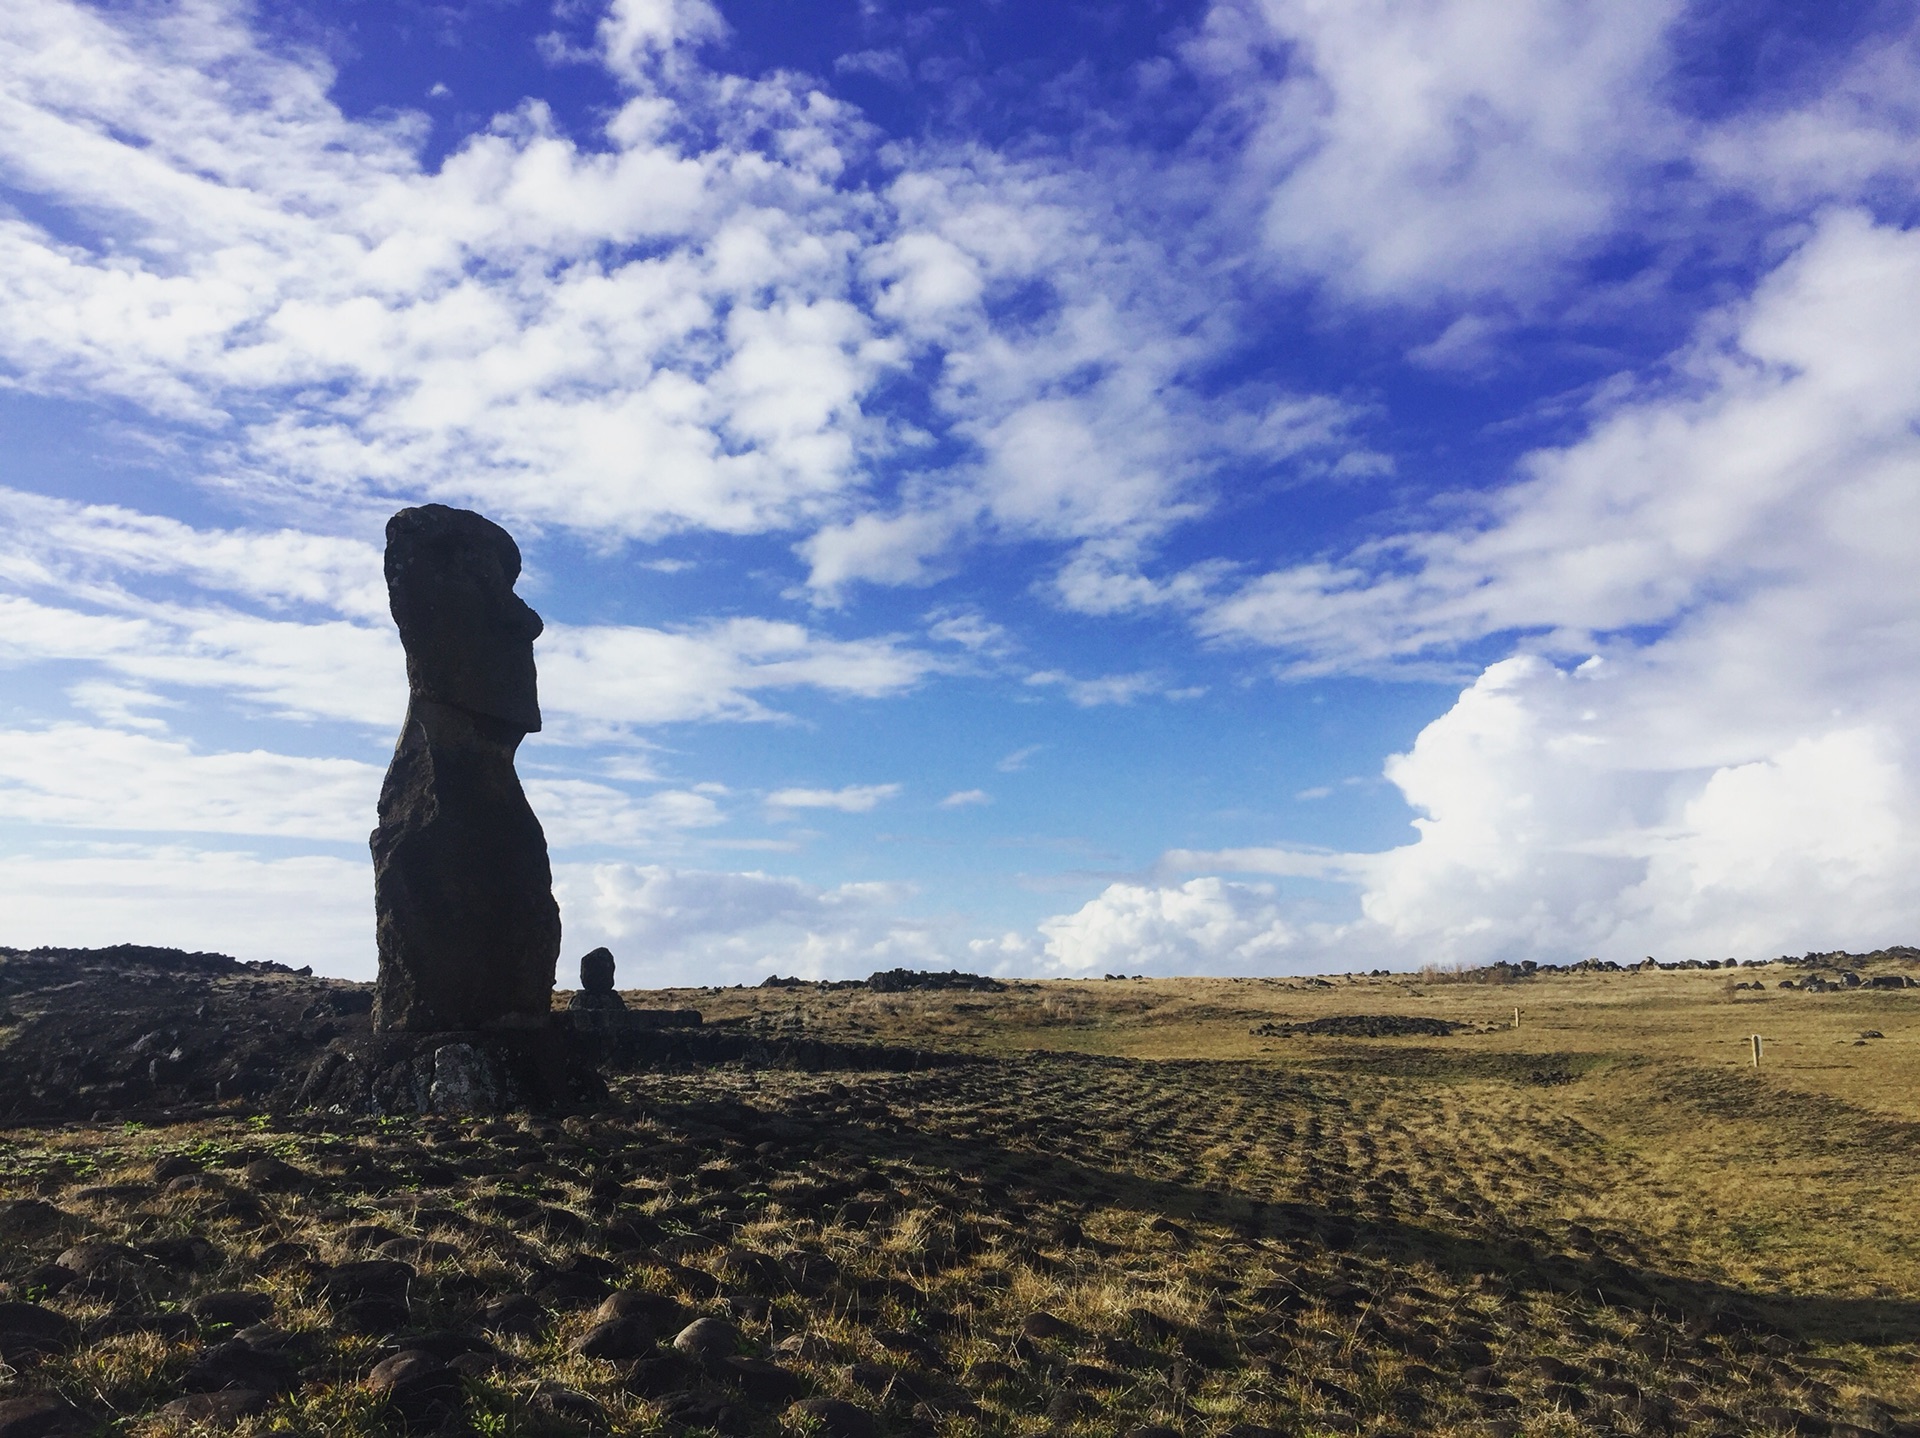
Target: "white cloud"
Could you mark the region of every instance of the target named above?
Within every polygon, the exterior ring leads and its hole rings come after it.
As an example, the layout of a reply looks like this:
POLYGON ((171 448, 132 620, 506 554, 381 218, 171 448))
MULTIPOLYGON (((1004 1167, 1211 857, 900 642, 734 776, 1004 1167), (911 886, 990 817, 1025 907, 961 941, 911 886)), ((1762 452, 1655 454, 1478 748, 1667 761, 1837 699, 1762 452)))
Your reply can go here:
POLYGON ((1208 875, 1168 888, 1116 882, 1073 914, 1050 917, 1040 925, 1046 965, 1069 974, 1099 972, 1226 973, 1270 970, 1291 959, 1300 936, 1284 917, 1270 885, 1234 883, 1208 875))
POLYGON ((114 684, 106 681, 90 680, 70 685, 66 694, 75 707, 96 717, 115 729, 161 732, 167 728, 165 720, 143 711, 153 708, 179 708, 178 702, 155 694, 143 687, 114 684))
MULTIPOLYGON (((566 526, 607 545, 693 527, 736 534, 798 528, 814 594, 830 604, 855 582, 921 583, 946 571, 954 547, 981 538, 1145 543, 1212 504, 1213 473, 1225 462, 1272 466, 1343 444, 1344 406, 1307 396, 1200 393, 1194 379, 1235 342, 1232 297, 1113 207, 1142 180, 1133 157, 1114 151, 1091 165, 1006 160, 976 146, 905 149, 884 191, 848 177, 873 143, 856 112, 791 75, 754 82, 700 71, 687 48, 722 28, 707 0, 614 0, 599 27, 600 58, 635 91, 598 136, 574 139, 531 100, 460 145, 431 173, 419 161, 422 117, 350 121, 326 97, 333 76, 315 59, 269 55, 233 4, 106 14, 59 0, 21 0, 0 23, 0 66, 11 82, 0 112, 0 164, 50 224, 0 223, 0 363, 28 390, 128 402, 149 412, 201 481, 337 522, 365 523, 399 498, 469 503, 517 524, 566 526), (913 362, 933 373, 929 433, 878 411, 880 386, 913 362), (941 439, 961 458, 921 474, 911 457, 941 439), (909 476, 893 493, 868 491, 894 473, 909 476)), ((358 586, 359 616, 379 597, 358 586)))
POLYGON ((1518 7, 1495 0, 1359 0, 1217 0, 1187 52, 1189 60, 1230 87, 1228 104, 1249 131, 1239 161, 1246 203, 1257 212, 1264 241, 1280 264, 1355 298, 1425 301, 1441 296, 1538 295, 1561 261, 1608 233, 1618 221, 1630 186, 1679 149, 1685 134, 1656 99, 1667 60, 1665 34, 1683 7, 1675 0, 1617 6, 1586 0, 1554 0, 1518 7))
POLYGON ((1813 95, 1766 96, 1757 107, 1729 116, 1702 136, 1697 154, 1703 170, 1725 186, 1751 194, 1777 210, 1788 210, 1828 201, 1855 202, 1890 193, 1909 193, 1920 171, 1916 148, 1920 134, 1920 27, 1911 24, 1903 35, 1875 35, 1838 74, 1825 81, 1813 95))
MULTIPOLYGON (((1143 673, 1101 676, 1089 679, 1078 679, 1062 672, 1049 670, 1030 673, 1023 682, 1028 686, 1039 688, 1060 687, 1076 706, 1087 708, 1109 705, 1126 705, 1145 695, 1168 692, 1162 680, 1155 675, 1143 673)), ((1191 697, 1184 690, 1179 697, 1191 697)))
POLYGON ((387 601, 380 548, 362 541, 288 529, 261 531, 196 528, 168 518, 111 505, 87 505, 0 487, 0 577, 24 586, 57 586, 64 594, 93 593, 116 599, 131 580, 180 577, 199 588, 268 603, 318 606, 358 620, 386 623, 387 601))
POLYGON ((599 37, 609 63, 615 72, 637 81, 644 77, 650 64, 677 47, 723 36, 728 27, 709 0, 612 0, 599 27, 599 37))
POLYGON ((1493 667, 1387 771, 1420 814, 1418 842, 1373 858, 1353 942, 1448 960, 1507 958, 1767 957, 1808 948, 1871 947, 1902 940, 1920 921, 1920 898, 1910 880, 1920 859, 1920 792, 1907 733, 1870 720, 1809 714, 1757 744, 1753 724, 1721 727, 1701 699, 1732 707, 1740 697, 1726 663, 1703 684, 1671 671, 1678 654, 1564 671, 1537 659, 1514 659, 1493 667))
MULTIPOLYGON (((88 506, 0 489, 0 581, 55 597, 57 602, 0 593, 0 663, 92 661, 116 677, 77 688, 75 701, 94 707, 117 694, 147 693, 144 704, 167 702, 145 686, 160 685, 224 692, 276 715, 397 728, 405 705, 404 659, 387 613, 380 550, 370 543, 291 530, 206 529, 114 506, 88 506), (172 598, 151 598, 154 587, 171 587, 172 598)), ((630 726, 689 720, 760 720, 778 717, 754 692, 809 687, 867 698, 902 693, 942 666, 934 657, 887 637, 833 641, 792 623, 738 618, 672 631, 634 626, 549 626, 537 649, 543 705, 559 735, 598 736, 630 726)), ((136 724, 115 700, 116 722, 136 724)))
POLYGON ((1885 576, 1893 609, 1906 591, 1903 536, 1916 521, 1913 477, 1920 455, 1913 425, 1920 412, 1920 335, 1901 318, 1920 305, 1920 235, 1877 225, 1855 212, 1836 212, 1744 303, 1704 323, 1701 343, 1677 358, 1681 379, 1670 391, 1633 396, 1602 415, 1578 444, 1532 455, 1521 480, 1486 503, 1480 526, 1404 534, 1350 555, 1265 575, 1216 601, 1200 622, 1209 635, 1253 639, 1292 651, 1304 671, 1360 667, 1422 655, 1510 630, 1560 631, 1562 650, 1592 645, 1591 635, 1672 621, 1701 603, 1789 584, 1884 611, 1853 577, 1862 564, 1885 576))
POLYGON ((1759 957, 1810 947, 1875 947, 1920 929, 1920 894, 1910 880, 1919 859, 1920 599, 1911 537, 1920 533, 1920 340, 1906 316, 1920 311, 1920 235, 1836 211, 1742 304, 1704 324, 1701 342, 1677 358, 1678 382, 1631 394, 1597 416, 1581 441, 1531 457, 1522 482, 1495 497, 1477 526, 1400 536, 1372 551, 1264 577, 1222 603, 1206 619, 1212 632, 1281 645, 1303 670, 1385 670, 1528 630, 1522 653, 1491 664, 1385 773, 1417 813, 1417 841, 1382 853, 1319 857, 1279 850, 1167 857, 1167 868, 1310 874, 1349 881, 1360 892, 1360 919, 1312 934, 1326 961, 1523 958, 1759 957))
MULTIPOLYGON (((353 759, 305 757, 259 751, 210 753, 181 740, 72 723, 40 729, 0 731, 0 818, 56 828, 266 836, 362 846, 373 824, 383 767, 353 759)), ((635 844, 722 822, 723 816, 711 793, 665 788, 640 797, 603 783, 534 775, 524 785, 553 847, 635 844)))
MULTIPOLYGON (((835 604, 854 583, 927 584, 949 571, 956 547, 989 539, 1043 541, 1139 557, 1159 535, 1213 506, 1216 473, 1229 464, 1270 469, 1343 446, 1355 412, 1326 397, 1270 393, 1202 397, 1191 379, 1232 341, 1237 316, 1233 297, 1127 219, 1115 198, 1144 182, 1128 156, 1101 156, 1080 169, 1010 161, 973 148, 955 148, 903 174, 886 192, 898 230, 865 253, 864 272, 881 287, 873 310, 893 323, 904 346, 938 366, 931 398, 967 455, 938 474, 909 475, 894 505, 869 509, 822 527, 798 547, 820 601, 835 604)), ((1057 594, 1068 606, 1080 606, 1081 590, 1063 582, 1057 594)))
MULTIPOLYGON (((11 854, 0 865, 0 910, 8 916, 4 943, 17 946, 147 943, 226 952, 244 959, 273 959, 340 977, 368 980, 376 970, 370 870, 365 861, 322 856, 279 858, 216 850, 99 845, 60 854, 11 854)), ((912 890, 896 884, 856 883, 824 889, 760 872, 716 872, 622 863, 562 862, 553 868, 564 931, 560 982, 568 983, 573 959, 595 946, 609 945, 620 960, 619 982, 628 986, 754 982, 773 972, 813 977, 861 976, 884 967, 950 965, 953 945, 944 931, 898 913, 912 890)))
POLYGON ((67 854, 15 853, 0 862, 0 911, 6 915, 5 943, 15 946, 98 946, 129 942, 222 952, 247 960, 274 960, 345 978, 371 980, 375 970, 371 872, 366 862, 323 856, 272 858, 236 852, 103 846, 67 854))
MULTIPOLYGON (((0 67, 10 78, 0 117, 0 156, 12 183, 62 220, 62 238, 18 217, 0 225, 0 361, 33 390, 123 398, 202 437, 208 478, 324 507, 390 507, 390 495, 442 498, 618 537, 694 525, 736 532, 795 522, 855 481, 857 452, 872 437, 859 397, 894 358, 878 328, 849 301, 866 200, 833 187, 852 116, 827 98, 779 83, 728 83, 722 97, 691 74, 676 99, 650 89, 616 113, 597 151, 561 136, 538 103, 501 118, 427 174, 417 160, 418 123, 348 121, 325 98, 331 75, 314 61, 270 57, 228 5, 108 16, 57 0, 22 0, 0 22, 0 67), (743 140, 692 153, 665 136, 710 105, 743 140)), ((717 17, 702 0, 620 0, 602 33, 613 63, 637 72, 647 55, 710 31, 717 17)))
POLYGON ((929 623, 928 633, 933 639, 956 644, 974 653, 990 657, 1004 656, 1019 646, 1004 626, 988 619, 976 610, 965 608, 946 608, 933 611, 925 616, 929 623))
POLYGON ((809 687, 861 697, 882 697, 908 691, 938 666, 933 657, 884 638, 841 641, 819 637, 800 625, 757 619, 731 619, 680 633, 636 626, 550 627, 537 648, 543 706, 551 713, 576 720, 587 729, 694 720, 759 720, 777 717, 753 695, 756 690, 809 687))
POLYGON ((288 836, 363 842, 372 823, 381 770, 354 760, 302 758, 264 752, 203 753, 184 742, 79 725, 58 725, 42 730, 12 730, 0 735, 0 817, 60 827, 288 836))
POLYGON ((1025 770, 1034 756, 1042 752, 1048 746, 1044 745, 1029 745, 1012 751, 996 763, 996 769, 1003 773, 1013 773, 1025 770))
POLYGON ((931 925, 899 916, 898 906, 911 892, 900 885, 857 883, 822 889, 791 878, 756 872, 714 872, 622 863, 557 865, 555 887, 562 909, 569 955, 603 943, 612 949, 621 965, 618 981, 626 985, 756 982, 774 972, 812 978, 856 976, 895 966, 927 966, 950 960, 948 939, 931 925))
POLYGON ((988 805, 992 803, 992 796, 986 791, 977 788, 952 792, 939 802, 941 808, 962 808, 988 805))
POLYGON ((868 813, 881 802, 897 796, 903 788, 899 783, 847 786, 839 789, 787 788, 769 794, 767 800, 769 806, 779 809, 825 809, 848 813, 868 813))

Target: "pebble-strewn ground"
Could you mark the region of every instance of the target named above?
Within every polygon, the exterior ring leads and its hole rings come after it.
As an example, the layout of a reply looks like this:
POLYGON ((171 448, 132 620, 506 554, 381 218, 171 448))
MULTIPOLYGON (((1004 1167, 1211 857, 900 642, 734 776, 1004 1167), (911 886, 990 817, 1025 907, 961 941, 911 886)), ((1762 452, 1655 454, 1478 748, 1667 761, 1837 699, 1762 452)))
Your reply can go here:
POLYGON ((189 1123, 15 1130, 0 1143, 0 1437, 91 1429, 139 1434, 196 1424, 258 1432, 1010 1434, 1920 1434, 1883 1377, 1920 1336, 1911 1296, 1798 1299, 1744 1293, 1640 1231, 1597 1231, 1560 1219, 1572 1195, 1624 1180, 1623 1159, 1587 1129, 1529 1098, 1564 1077, 1548 1071, 1494 1090, 1246 1062, 1162 1062, 1036 1053, 910 1073, 795 1073, 734 1068, 620 1078, 614 1106, 594 1116, 469 1121, 232 1113, 189 1123))
MULTIPOLYGON (((267 1111, 245 1096, 196 1105, 192 1117, 41 1122, 0 1136, 0 1438, 71 1432, 471 1432, 475 1434, 1382 1434, 1920 1434, 1914 1387, 1920 1306, 1898 1280, 1910 1243, 1897 1214, 1920 1159, 1908 1119, 1843 1105, 1834 1064, 1884 1064, 1881 1050, 1814 1034, 1802 1045, 1821 1092, 1664 1054, 1634 1036, 1631 1062, 1607 1059, 1591 1022, 1503 1030, 1508 991, 1264 991, 1252 1019, 1416 1009, 1460 1019, 1457 1034, 1252 1038, 1240 988, 1026 984, 1003 995, 877 996, 813 989, 672 995, 753 1028, 945 1042, 953 1062, 911 1071, 790 1071, 732 1064, 615 1076, 610 1104, 591 1115, 465 1119, 267 1111), (1179 1045, 1177 1019, 1261 1048, 1211 1061, 991 1049, 1022 1021, 1092 1046, 1179 1045), (1798 1163, 1805 1206, 1761 1223, 1739 1193, 1798 1163), (1747 1163, 1731 1184, 1698 1154, 1747 1163)), ((287 1007, 293 1034, 321 980, 245 974, 213 984, 206 1024, 260 992, 287 1007)), ((1630 1034, 1632 990, 1563 976, 1569 1003, 1604 998, 1614 1030, 1630 1034)), ((1908 1043, 1908 997, 1866 997, 1887 1044, 1908 1043)), ((1831 1006, 1773 1010, 1773 1028, 1853 1022, 1831 1006)), ((61 991, 14 988, 23 1024, 57 1011, 61 991)), ((1562 990, 1535 987, 1530 1015, 1562 990)))

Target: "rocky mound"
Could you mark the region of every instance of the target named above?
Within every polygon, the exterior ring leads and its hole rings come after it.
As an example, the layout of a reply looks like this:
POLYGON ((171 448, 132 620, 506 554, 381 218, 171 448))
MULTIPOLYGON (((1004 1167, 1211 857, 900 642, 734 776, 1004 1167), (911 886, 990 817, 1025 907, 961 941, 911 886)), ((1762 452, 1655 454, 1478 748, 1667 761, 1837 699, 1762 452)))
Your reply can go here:
POLYGON ((1251 1031, 1255 1036, 1274 1037, 1290 1037, 1298 1035, 1377 1038, 1418 1036, 1429 1037, 1450 1036, 1460 1028, 1458 1023, 1430 1017, 1373 1014, 1369 1015, 1338 1015, 1294 1023, 1267 1023, 1256 1026, 1251 1031))
POLYGON ((317 1107, 351 1113, 569 1111, 593 1107, 605 1097, 599 1073, 681 1069, 721 1064, 805 1070, 895 1071, 924 1068, 945 1060, 915 1050, 718 1030, 705 1034, 698 1010, 626 1009, 613 1027, 589 1014, 557 1014, 553 1033, 521 1040, 473 1034, 389 1035, 372 1031, 373 986, 319 978, 275 964, 249 964, 226 956, 119 945, 109 950, 0 950, 0 1125, 96 1118, 144 1122, 179 1121, 239 1102, 278 1112, 317 1107))

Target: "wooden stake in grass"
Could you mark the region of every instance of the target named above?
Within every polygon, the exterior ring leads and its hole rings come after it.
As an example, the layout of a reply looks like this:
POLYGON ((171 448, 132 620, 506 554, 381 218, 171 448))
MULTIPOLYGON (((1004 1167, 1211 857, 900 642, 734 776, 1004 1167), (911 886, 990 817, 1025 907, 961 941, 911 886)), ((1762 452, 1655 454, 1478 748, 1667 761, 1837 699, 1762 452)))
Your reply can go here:
POLYGON ((1752 1065, 1757 1070, 1760 1066, 1762 1051, 1762 1036, 1754 1033, 1751 1037, 1752 1065))
POLYGON ((1516 1006, 1513 1011, 1512 1028, 1516 1030, 1520 1028, 1520 1009, 1516 1006))

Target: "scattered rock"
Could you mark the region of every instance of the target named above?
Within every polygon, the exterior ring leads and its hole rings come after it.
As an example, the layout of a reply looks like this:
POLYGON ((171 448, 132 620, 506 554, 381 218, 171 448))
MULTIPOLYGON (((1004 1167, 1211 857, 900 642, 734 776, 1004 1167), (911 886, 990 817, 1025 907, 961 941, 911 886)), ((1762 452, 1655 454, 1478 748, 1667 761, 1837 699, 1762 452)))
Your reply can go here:
POLYGON ((478 1318, 483 1326, 497 1332, 519 1336, 531 1336, 549 1327, 550 1319, 547 1311, 539 1301, 528 1295, 517 1294, 490 1301, 481 1308, 478 1318))
POLYGON ((116 1276, 130 1266, 138 1266, 142 1261, 142 1255, 127 1245, 109 1242, 85 1242, 68 1248, 57 1257, 56 1264, 81 1277, 92 1278, 116 1276))
POLYGON ((245 1165, 241 1173, 246 1182, 254 1188, 271 1191, 284 1191, 304 1186, 308 1177, 294 1166, 280 1159, 269 1156, 257 1159, 245 1165))
POLYGON ((1369 1038, 1425 1036, 1436 1037, 1453 1035, 1461 1026, 1457 1023, 1432 1017, 1405 1015, 1355 1014, 1330 1016, 1301 1022, 1268 1022, 1254 1027, 1251 1031, 1253 1035, 1270 1037, 1313 1036, 1361 1037, 1369 1038))
POLYGON ((731 1324, 719 1318, 705 1317, 696 1320, 685 1327, 674 1338, 673 1347, 682 1354, 703 1361, 716 1360, 734 1354, 742 1346, 739 1331, 731 1324))
POLYGON ((878 1428, 873 1415, 852 1403, 828 1397, 816 1397, 802 1400, 790 1406, 788 1413, 811 1421, 825 1438, 878 1438, 878 1428))
POLYGON ((1033 1339, 1052 1340, 1065 1340, 1077 1336, 1079 1330, 1073 1325, 1048 1312, 1038 1311, 1029 1315, 1021 1324, 1020 1332, 1022 1336, 1033 1339))
POLYGON ((605 1426, 606 1413, 600 1404, 590 1396, 575 1389, 551 1382, 536 1384, 529 1401, 535 1411, 563 1420, 597 1429, 605 1426))
POLYGON ((65 1401, 52 1394, 32 1394, 23 1396, 0 1399, 0 1438, 50 1438, 76 1431, 81 1425, 81 1415, 65 1401))
POLYGON ((801 1376, 770 1361, 754 1357, 734 1355, 721 1360, 720 1376, 732 1379, 750 1398, 760 1402, 773 1403, 795 1398, 808 1386, 801 1376))
POLYGON ((242 1388, 231 1388, 217 1391, 191 1393, 168 1403, 160 1409, 160 1417, 169 1423, 185 1426, 226 1428, 262 1413, 271 1405, 272 1395, 258 1390, 242 1388))
POLYGON ((269 1394, 289 1392, 297 1386, 298 1370, 292 1358, 284 1353, 264 1351, 240 1340, 232 1340, 204 1350, 180 1378, 178 1387, 187 1392, 213 1392, 225 1389, 247 1389, 269 1394))
POLYGON ((23 1302, 0 1302, 0 1359, 16 1365, 23 1360, 69 1351, 78 1344, 81 1336, 78 1326, 68 1317, 42 1305, 23 1302))
POLYGON ((597 1322, 633 1318, 645 1321, 657 1331, 683 1327, 687 1321, 685 1306, 669 1296, 640 1290, 622 1290, 611 1294, 603 1301, 593 1315, 597 1322))
POLYGON ((411 1347, 378 1363, 368 1375, 368 1389, 383 1399, 388 1410, 410 1427, 440 1426, 464 1405, 464 1387, 459 1374, 436 1355, 411 1347))
POLYGON ((232 1290, 207 1293, 194 1298, 187 1306, 188 1312, 202 1323, 240 1328, 263 1322, 271 1316, 274 1305, 271 1295, 261 1292, 232 1290))
POLYGON ((583 1357, 613 1360, 629 1360, 643 1356, 654 1348, 657 1337, 656 1331, 646 1319, 637 1316, 611 1318, 597 1323, 571 1345, 572 1351, 583 1357))

